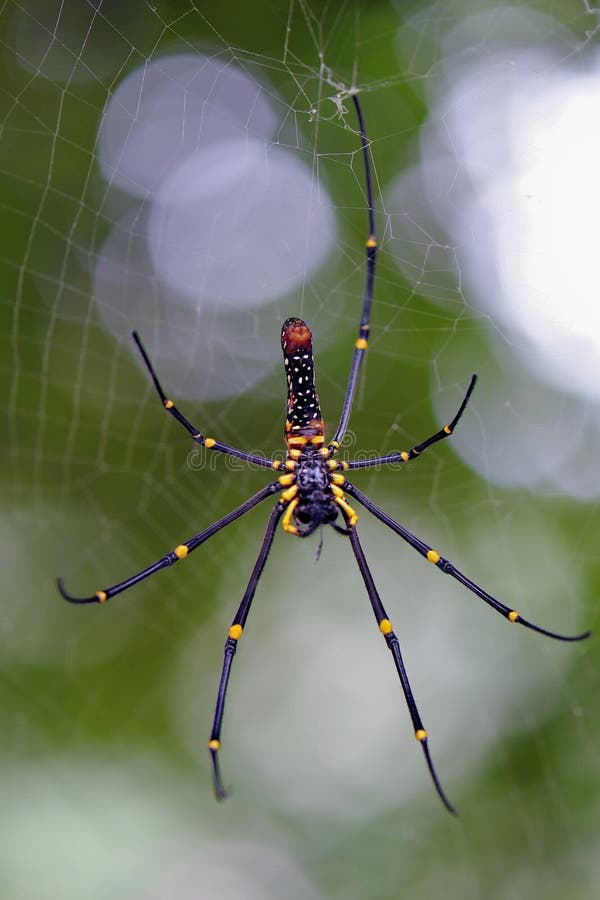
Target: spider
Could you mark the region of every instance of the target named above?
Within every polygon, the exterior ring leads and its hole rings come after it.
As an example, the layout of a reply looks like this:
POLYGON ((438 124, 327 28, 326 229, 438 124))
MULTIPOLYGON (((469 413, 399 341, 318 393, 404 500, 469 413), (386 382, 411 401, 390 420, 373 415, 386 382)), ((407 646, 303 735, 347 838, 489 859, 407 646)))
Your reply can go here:
POLYGON ((154 563, 125 580, 86 597, 76 597, 68 593, 61 578, 57 586, 65 600, 77 604, 103 603, 157 572, 186 558, 191 552, 265 500, 277 496, 252 573, 227 635, 211 735, 208 743, 215 793, 219 800, 227 795, 220 769, 221 729, 232 663, 280 520, 285 532, 304 539, 326 524, 349 539, 378 627, 392 655, 418 742, 421 746, 433 784, 444 806, 453 814, 457 812, 446 795, 433 764, 428 745, 428 734, 421 719, 405 668, 398 638, 381 600, 365 556, 356 525, 358 515, 347 499, 351 498, 398 535, 430 563, 465 586, 507 620, 557 640, 578 641, 589 637, 590 631, 572 637, 549 631, 523 618, 519 612, 503 604, 462 573, 452 563, 373 503, 364 493, 346 479, 345 472, 416 460, 427 448, 449 437, 462 417, 478 377, 473 374, 458 410, 451 421, 431 436, 406 451, 396 451, 375 458, 345 461, 336 458, 351 414, 357 382, 367 347, 376 264, 377 250, 370 152, 361 105, 355 91, 350 93, 357 117, 364 169, 369 231, 366 243, 366 273, 362 313, 345 392, 341 415, 332 439, 326 443, 322 415, 315 385, 311 330, 303 320, 294 316, 283 323, 281 339, 287 382, 287 414, 284 433, 286 446, 286 460, 270 460, 231 446, 201 433, 165 394, 137 331, 132 335, 164 407, 200 446, 283 474, 219 520, 183 542, 154 563))

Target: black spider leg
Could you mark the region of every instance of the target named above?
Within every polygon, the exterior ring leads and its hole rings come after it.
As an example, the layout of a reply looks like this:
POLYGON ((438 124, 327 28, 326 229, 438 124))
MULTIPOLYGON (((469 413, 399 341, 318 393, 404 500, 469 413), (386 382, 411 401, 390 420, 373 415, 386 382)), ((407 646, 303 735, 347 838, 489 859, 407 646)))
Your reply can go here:
POLYGON ((273 482, 251 497, 238 507, 173 550, 151 565, 122 582, 111 587, 96 591, 91 597, 75 597, 66 591, 62 578, 57 579, 58 589, 65 600, 74 604, 102 603, 152 575, 156 572, 172 565, 185 557, 207 540, 249 511, 264 500, 281 490, 283 486, 278 482, 273 482))
POLYGON ((224 660, 218 690, 213 725, 208 746, 211 756, 215 792, 218 799, 223 799, 228 795, 223 783, 219 764, 218 753, 221 747, 220 737, 226 696, 232 663, 237 649, 237 644, 246 622, 258 582, 269 554, 278 522, 285 508, 285 504, 280 501, 274 507, 269 519, 260 549, 246 589, 236 614, 229 629, 224 649, 224 660))
POLYGON ((452 435, 457 424, 462 416, 477 381, 477 375, 473 374, 466 392, 457 413, 449 424, 445 425, 436 433, 422 442, 416 445, 408 451, 400 451, 374 458, 350 461, 343 465, 343 469, 359 469, 392 463, 407 462, 417 457, 425 450, 434 444, 452 435))
POLYGON ((329 445, 330 452, 335 452, 345 433, 352 409, 356 385, 367 346, 370 326, 370 316, 376 265, 377 249, 377 240, 375 228, 374 206, 369 145, 363 118, 362 109, 357 95, 353 94, 352 99, 357 113, 365 173, 366 192, 369 234, 366 243, 366 270, 363 306, 358 335, 351 364, 342 411, 334 436, 329 445))
POLYGON ((523 618, 517 610, 511 609, 497 600, 463 574, 448 560, 442 557, 438 552, 415 536, 403 526, 390 517, 357 488, 347 482, 343 485, 345 492, 354 498, 378 519, 401 537, 427 560, 438 567, 441 571, 453 577, 495 610, 511 622, 517 622, 529 629, 558 640, 571 642, 585 639, 591 635, 590 629, 580 635, 570 636, 557 633, 543 628, 523 618))
POLYGON ((445 806, 451 813, 456 814, 456 810, 448 799, 440 783, 431 758, 428 746, 428 736, 421 719, 411 688, 402 657, 399 642, 379 596, 355 528, 349 528, 349 534, 350 542, 370 600, 379 629, 383 635, 392 654, 402 687, 412 722, 416 738, 421 744, 430 774, 438 794, 445 806))
POLYGON ((188 431, 194 441, 208 449, 216 450, 227 455, 233 456, 263 468, 274 469, 279 468, 280 463, 236 448, 210 437, 203 435, 178 409, 172 400, 167 397, 159 381, 155 371, 138 333, 134 331, 132 335, 151 377, 164 408, 188 431))

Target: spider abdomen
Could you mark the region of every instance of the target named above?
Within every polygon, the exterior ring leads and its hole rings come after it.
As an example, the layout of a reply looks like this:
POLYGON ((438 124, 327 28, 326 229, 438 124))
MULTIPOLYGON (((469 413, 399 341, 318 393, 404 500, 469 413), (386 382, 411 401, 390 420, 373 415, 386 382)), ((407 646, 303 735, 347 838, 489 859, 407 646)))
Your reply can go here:
POLYGON ((295 317, 286 320, 282 326, 281 341, 285 364, 287 385, 287 412, 285 428, 285 435, 289 445, 289 439, 299 436, 309 438, 323 435, 324 429, 319 400, 315 386, 314 365, 311 330, 303 320, 295 317))

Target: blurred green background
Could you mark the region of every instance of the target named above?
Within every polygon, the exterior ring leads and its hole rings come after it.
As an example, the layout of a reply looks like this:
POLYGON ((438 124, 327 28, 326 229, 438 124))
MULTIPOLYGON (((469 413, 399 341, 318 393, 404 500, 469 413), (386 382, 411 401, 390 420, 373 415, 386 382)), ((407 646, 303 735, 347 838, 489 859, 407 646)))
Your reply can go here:
MULTIPOLYGON (((216 462, 198 471, 189 465, 187 436, 163 413, 128 344, 117 344, 96 316, 92 288, 95 257, 121 212, 118 201, 106 205, 98 165, 98 132, 106 103, 126 74, 171 52, 213 53, 270 84, 319 155, 319 172, 337 210, 339 234, 331 261, 265 316, 247 319, 272 332, 274 368, 255 387, 223 402, 181 404, 202 430, 237 445, 268 453, 281 448, 284 388, 276 336, 283 317, 302 312, 307 289, 324 317, 340 314, 333 342, 319 354, 319 313, 314 326, 320 398, 330 425, 340 405, 362 291, 365 211, 352 121, 335 117, 332 83, 359 85, 374 157, 378 209, 386 184, 416 158, 418 132, 428 113, 426 86, 441 60, 434 49, 414 46, 404 24, 423 7, 405 3, 225 2, 216 9, 185 2, 24 3, 3 4, 0 192, 2 292, 3 462, 2 742, 0 884, 1 898, 349 898, 381 900, 407 896, 473 898, 597 898, 599 890, 598 639, 566 646, 512 628, 363 516, 360 531, 384 602, 401 635, 406 661, 441 779, 461 814, 454 820, 441 808, 414 740, 399 685, 344 541, 327 533, 318 564, 312 546, 278 535, 234 668, 224 730, 222 764, 233 796, 220 806, 213 799, 206 747, 226 630, 237 607, 263 531, 268 509, 256 510, 178 566, 100 608, 64 605, 53 584, 60 573, 73 593, 90 594, 135 572, 260 489, 266 476, 216 462)), ((598 503, 571 500, 550 491, 502 490, 463 465, 447 441, 405 472, 359 473, 355 483, 492 592, 545 626, 572 633, 596 625, 598 503)), ((363 450, 406 448, 439 428, 432 393, 451 415, 474 367, 486 379, 485 342, 503 339, 490 316, 478 315, 457 285, 443 308, 405 283, 386 252, 395 238, 390 222, 380 215, 381 251, 370 351, 351 426, 363 450), (431 364, 460 344, 465 372, 447 385, 436 380, 431 364)), ((553 4, 552 14, 586 45, 594 43, 594 18, 579 1, 553 4)), ((425 13, 430 34, 487 7, 480 4, 441 2, 425 13)), ((475 395, 472 406, 483 448, 489 410, 475 395)), ((552 420, 543 423, 559 442, 562 434, 552 420)))

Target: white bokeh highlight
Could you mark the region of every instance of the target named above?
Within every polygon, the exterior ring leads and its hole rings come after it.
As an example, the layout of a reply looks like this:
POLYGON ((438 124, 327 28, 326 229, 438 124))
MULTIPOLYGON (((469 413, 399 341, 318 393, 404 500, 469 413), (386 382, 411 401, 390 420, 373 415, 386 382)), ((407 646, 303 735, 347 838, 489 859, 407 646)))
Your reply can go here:
POLYGON ((596 400, 600 397, 600 307, 597 287, 600 283, 600 257, 598 237, 598 211, 600 207, 600 173, 592 161, 600 158, 600 56, 596 70, 586 76, 574 73, 548 79, 544 88, 538 85, 526 96, 515 94, 509 121, 513 156, 521 161, 507 184, 497 183, 495 196, 489 196, 490 205, 507 208, 515 211, 512 223, 507 215, 500 220, 496 239, 498 256, 506 262, 501 271, 501 286, 507 303, 505 315, 544 354, 544 375, 555 384, 596 400))
POLYGON ((95 307, 102 322, 115 338, 126 343, 132 330, 139 330, 161 378, 178 397, 197 401, 224 400, 254 386, 281 362, 278 348, 280 323, 289 315, 300 314, 313 321, 318 318, 321 347, 334 332, 333 313, 323 314, 318 292, 304 288, 332 251, 337 235, 334 208, 325 186, 318 178, 312 149, 304 147, 297 123, 290 122, 289 106, 281 104, 287 122, 279 121, 277 95, 229 61, 199 53, 171 53, 136 69, 118 85, 106 106, 99 131, 98 162, 104 179, 106 215, 112 226, 97 255, 93 274, 95 307))
MULTIPOLYGON (((421 133, 418 164, 399 175, 386 194, 392 237, 389 247, 400 270, 420 291, 456 314, 478 314, 486 329, 486 345, 478 355, 461 339, 449 343, 433 361, 437 387, 465 383, 474 368, 482 376, 472 402, 480 417, 486 414, 485 441, 469 441, 469 415, 461 424, 453 445, 480 473, 497 484, 555 490, 586 500, 600 496, 600 482, 582 462, 584 440, 588 459, 600 452, 600 306, 596 297, 600 274, 596 219, 600 201, 600 170, 592 163, 600 154, 600 57, 591 53, 585 64, 536 45, 534 23, 547 34, 552 20, 541 14, 512 7, 468 18, 439 41, 447 54, 440 79, 429 79, 430 113, 421 133), (479 44, 473 39, 476 33, 494 37, 479 44)), ((557 28, 563 52, 567 33, 557 28)))
POLYGON ((166 178, 153 202, 148 224, 148 241, 154 270, 168 286, 193 302, 233 309, 259 306, 286 293, 305 278, 307 259, 314 268, 323 263, 330 247, 330 236, 336 230, 332 206, 326 198, 316 196, 312 175, 296 155, 277 146, 266 147, 264 141, 237 140, 216 143, 209 150, 192 155, 166 178))
POLYGON ((154 60, 137 68, 119 83, 105 109, 99 136, 99 163, 106 181, 128 193, 150 198, 169 174, 192 153, 225 141, 247 136, 255 139, 274 135, 278 125, 277 117, 264 87, 233 65, 200 53, 183 53, 177 52, 154 60))

